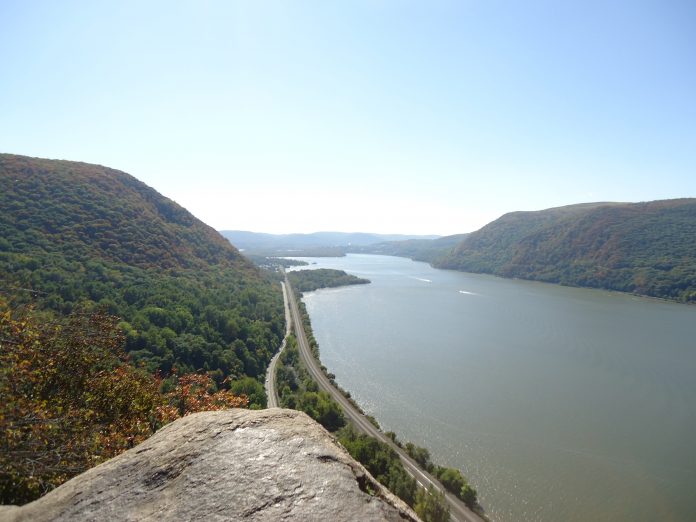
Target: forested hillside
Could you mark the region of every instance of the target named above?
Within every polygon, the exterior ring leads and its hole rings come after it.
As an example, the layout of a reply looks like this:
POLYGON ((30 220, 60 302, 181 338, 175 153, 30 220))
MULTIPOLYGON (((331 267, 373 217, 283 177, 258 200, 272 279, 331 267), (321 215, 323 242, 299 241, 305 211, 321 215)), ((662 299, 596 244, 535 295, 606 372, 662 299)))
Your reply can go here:
POLYGON ((370 284, 369 280, 345 273, 345 271, 332 269, 309 269, 291 271, 287 274, 291 284, 300 293, 312 291, 323 288, 331 288, 359 284, 370 284))
POLYGON ((130 364, 122 351, 123 336, 117 324, 118 319, 100 312, 74 313, 67 317, 55 316, 26 307, 10 307, 0 294, 0 439, 0 504, 21 504, 34 500, 74 476, 140 443, 161 427, 177 418, 194 412, 248 406, 249 399, 235 394, 235 390, 217 389, 209 374, 192 374, 170 376, 165 380, 130 364))
POLYGON ((126 173, 101 166, 0 154, 0 292, 15 305, 31 302, 40 309, 66 315, 76 310, 102 309, 123 319, 120 326, 126 335, 126 348, 134 362, 143 362, 149 370, 209 371, 219 384, 226 377, 261 376, 283 335, 282 297, 280 290, 234 248, 230 243, 183 208, 126 173))
POLYGON ((438 267, 582 286, 597 287, 689 302, 696 302, 696 199, 679 199, 641 203, 598 203, 568 206, 535 212, 516 212, 505 215, 468 236, 449 254, 433 263, 438 267))
POLYGON ((354 253, 364 253, 405 257, 418 261, 430 262, 446 254, 453 248, 457 246, 468 234, 458 234, 434 239, 413 239, 398 241, 390 241, 362 247, 352 248, 347 251, 354 253))

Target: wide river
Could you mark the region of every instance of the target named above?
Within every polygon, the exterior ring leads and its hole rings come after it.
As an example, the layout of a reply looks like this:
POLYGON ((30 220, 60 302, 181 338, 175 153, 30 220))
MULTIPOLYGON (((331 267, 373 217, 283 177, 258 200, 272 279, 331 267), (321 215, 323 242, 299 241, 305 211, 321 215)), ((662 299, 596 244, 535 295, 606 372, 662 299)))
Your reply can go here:
POLYGON ((383 428, 430 449, 434 461, 461 468, 479 492, 479 497, 493 521, 696 521, 696 306, 681 305, 597 290, 575 288, 433 269, 427 264, 388 256, 350 255, 343 258, 305 258, 313 268, 337 268, 371 280, 372 284, 317 291, 304 296, 324 363, 364 409, 377 418, 383 428))

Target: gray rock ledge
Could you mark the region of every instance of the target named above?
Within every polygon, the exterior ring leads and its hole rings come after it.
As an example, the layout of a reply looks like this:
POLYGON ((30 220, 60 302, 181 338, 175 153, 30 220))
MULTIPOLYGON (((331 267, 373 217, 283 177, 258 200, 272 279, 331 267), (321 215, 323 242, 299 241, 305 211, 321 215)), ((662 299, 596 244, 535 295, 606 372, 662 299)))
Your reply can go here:
POLYGON ((221 520, 274 521, 283 520, 322 521, 419 520, 410 508, 384 488, 336 442, 329 433, 302 412, 275 408, 261 411, 235 410, 194 414, 171 423, 140 445, 74 478, 38 500, 21 507, 3 507, 0 511, 0 519, 10 521, 152 521, 221 520))

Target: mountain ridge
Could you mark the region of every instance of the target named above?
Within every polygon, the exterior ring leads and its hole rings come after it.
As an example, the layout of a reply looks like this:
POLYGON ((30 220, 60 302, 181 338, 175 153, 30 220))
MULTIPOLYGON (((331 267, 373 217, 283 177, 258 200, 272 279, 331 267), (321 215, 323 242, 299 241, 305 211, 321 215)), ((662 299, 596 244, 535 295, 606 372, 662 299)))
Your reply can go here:
POLYGON ((284 250, 318 248, 328 248, 352 246, 363 246, 381 242, 414 239, 435 239, 439 237, 434 235, 383 234, 360 232, 351 233, 324 231, 308 233, 274 234, 235 230, 221 230, 220 233, 239 248, 246 250, 284 250))
POLYGON ((450 252, 442 254, 433 264, 437 267, 557 283, 575 286, 596 287, 688 302, 696 301, 696 198, 682 198, 636 203, 589 203, 529 212, 514 212, 506 214, 469 235, 450 252))
POLYGON ((213 371, 219 385, 227 377, 260 376, 283 335, 282 297, 279 285, 268 278, 213 228, 200 221, 187 210, 129 174, 106 167, 79 162, 0 154, 0 280, 0 291, 17 304, 32 303, 44 310, 66 316, 78 309, 103 309, 122 318, 121 327, 126 337, 126 349, 136 364, 143 364, 151 371, 213 371))
MULTIPOLYGON (((211 264, 230 263, 251 268, 236 248, 226 241, 212 228, 197 219, 185 209, 127 173, 99 165, 63 160, 51 160, 0 153, 2 201, 5 216, 0 218, 0 226, 6 227, 16 225, 29 229, 35 229, 49 236, 59 236, 77 250, 65 254, 99 256, 103 259, 144 267, 151 266, 156 255, 156 265, 161 268, 194 268, 211 264), (148 228, 159 240, 149 243, 146 257, 138 242, 138 229, 148 228), (89 252, 85 250, 85 238, 90 238, 89 252), (68 180, 76 186, 68 187, 68 180)), ((26 246, 50 250, 51 244, 30 243, 26 246)))

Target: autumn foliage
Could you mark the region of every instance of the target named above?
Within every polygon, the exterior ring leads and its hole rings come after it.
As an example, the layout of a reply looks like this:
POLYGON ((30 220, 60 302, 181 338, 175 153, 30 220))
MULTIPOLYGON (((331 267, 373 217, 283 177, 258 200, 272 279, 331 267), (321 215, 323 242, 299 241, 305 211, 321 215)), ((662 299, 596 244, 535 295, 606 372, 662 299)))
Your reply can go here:
POLYGON ((129 364, 122 350, 124 340, 116 318, 103 313, 74 313, 65 320, 57 321, 40 315, 30 308, 15 313, 0 299, 0 467, 0 503, 22 504, 38 497, 77 474, 143 441, 163 425, 191 412, 247 406, 247 398, 235 396, 227 390, 215 390, 213 380, 207 375, 193 374, 169 377, 166 381, 169 389, 163 393, 163 380, 129 364))
POLYGON ((280 286, 258 270, 223 237, 181 207, 126 173, 100 166, 74 162, 38 159, 0 153, 0 289, 12 293, 15 301, 34 305, 37 309, 65 316, 77 309, 102 309, 120 317, 126 338, 125 349, 134 363, 145 364, 149 371, 170 374, 174 366, 182 373, 211 371, 218 386, 227 378, 262 377, 284 334, 283 301, 280 286))
POLYGON ((557 283, 573 286, 595 287, 687 302, 696 302, 696 198, 633 203, 591 203, 554 208, 541 211, 509 213, 468 235, 457 246, 434 261, 436 267, 557 283))

